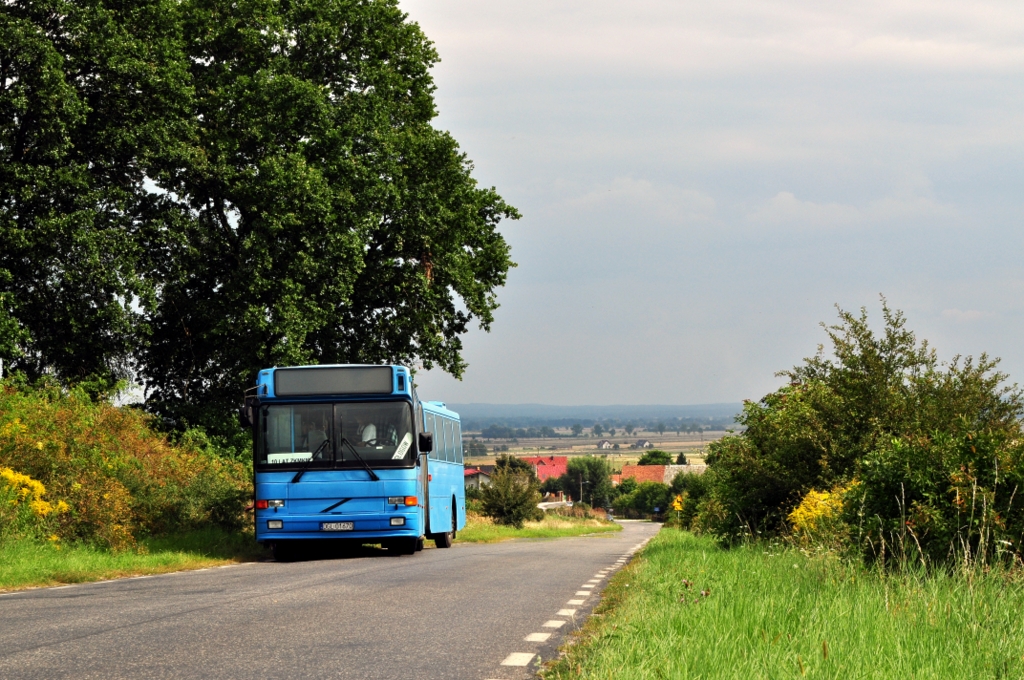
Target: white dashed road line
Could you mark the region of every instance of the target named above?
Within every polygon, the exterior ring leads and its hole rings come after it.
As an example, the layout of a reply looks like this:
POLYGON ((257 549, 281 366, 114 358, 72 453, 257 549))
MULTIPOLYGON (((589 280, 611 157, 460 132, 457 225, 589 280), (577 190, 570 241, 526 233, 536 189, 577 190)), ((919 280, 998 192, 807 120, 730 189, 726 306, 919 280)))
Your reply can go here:
MULTIPOLYGON (((566 604, 572 606, 577 606, 585 604, 586 598, 593 594, 593 589, 613 571, 623 566, 636 552, 644 547, 650 538, 631 548, 610 567, 600 571, 577 591, 575 593, 575 598, 568 600, 566 604)), ((537 655, 535 653, 517 652, 509 654, 501 663, 502 666, 527 667, 537 655)), ((544 643, 551 638, 552 632, 536 632, 528 635, 524 638, 524 642, 544 643)), ((552 619, 542 624, 542 628, 553 629, 561 628, 570 621, 562 619, 552 619)), ((578 609, 572 608, 561 608, 555 615, 562 617, 574 617, 578 609)))
POLYGON ((510 653, 501 663, 502 666, 510 666, 525 667, 531 662, 535 655, 534 653, 510 653))

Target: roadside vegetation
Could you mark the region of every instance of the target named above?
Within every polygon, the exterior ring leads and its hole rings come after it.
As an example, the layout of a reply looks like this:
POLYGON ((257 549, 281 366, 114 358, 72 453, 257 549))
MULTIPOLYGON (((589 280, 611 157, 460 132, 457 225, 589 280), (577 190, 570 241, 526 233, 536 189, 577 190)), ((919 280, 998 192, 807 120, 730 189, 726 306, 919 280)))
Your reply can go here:
POLYGON ((1002 568, 962 573, 880 569, 830 555, 809 553, 778 543, 751 543, 728 549, 711 537, 666 528, 611 582, 596 613, 563 657, 543 674, 548 679, 589 678, 955 678, 972 677, 1005 678, 1024 676, 1024 629, 1019 624, 1019 612, 1024 606, 1024 579, 1019 572, 1002 568))
POLYGON ((603 513, 588 513, 584 516, 576 516, 553 513, 545 513, 541 519, 525 521, 520 528, 496 523, 493 519, 473 512, 468 512, 466 527, 458 533, 456 542, 475 543, 491 543, 524 538, 557 538, 620 531, 622 526, 600 517, 603 513))
POLYGON ((185 432, 174 442, 151 426, 151 417, 133 408, 118 408, 79 389, 64 389, 46 381, 31 385, 14 378, 0 383, 0 588, 88 580, 132 573, 151 573, 254 557, 254 544, 242 531, 249 521, 245 509, 252 496, 251 473, 247 464, 218 453, 200 432, 185 432))
POLYGON ((57 545, 44 541, 19 540, 0 543, 0 591, 102 580, 122 577, 163 573, 216 566, 268 558, 270 553, 255 543, 252 532, 228 532, 215 527, 172 536, 152 536, 141 539, 133 550, 114 551, 90 543, 74 543, 57 545))
MULTIPOLYGON (((744 431, 709 444, 706 474, 680 476, 673 484, 668 525, 631 566, 612 581, 596 617, 588 625, 579 644, 567 646, 565 657, 548 670, 547 677, 643 678, 850 677, 890 678, 1021 677, 1024 673, 1024 634, 1017 615, 1024 603, 1024 431, 1024 396, 986 355, 940 363, 933 349, 906 328, 904 316, 883 301, 884 329, 875 335, 863 310, 857 315, 840 310, 839 323, 825 328, 832 346, 781 375, 788 384, 757 402, 747 402, 739 420, 744 431)), ((640 484, 620 491, 620 499, 657 492, 640 484)))
POLYGON ((901 568, 915 565, 939 569, 970 569, 974 564, 1021 566, 1024 535, 1024 394, 997 369, 998 362, 983 354, 977 359, 958 357, 942 364, 927 342, 918 342, 900 312, 889 309, 883 302, 883 332, 874 334, 863 311, 858 315, 840 310, 839 324, 826 327, 832 350, 828 356, 823 349, 797 367, 780 373, 788 384, 757 402, 747 402, 740 418, 745 432, 708 444, 708 469, 700 484, 685 490, 677 517, 679 524, 730 542, 752 538, 787 537, 800 547, 901 568))

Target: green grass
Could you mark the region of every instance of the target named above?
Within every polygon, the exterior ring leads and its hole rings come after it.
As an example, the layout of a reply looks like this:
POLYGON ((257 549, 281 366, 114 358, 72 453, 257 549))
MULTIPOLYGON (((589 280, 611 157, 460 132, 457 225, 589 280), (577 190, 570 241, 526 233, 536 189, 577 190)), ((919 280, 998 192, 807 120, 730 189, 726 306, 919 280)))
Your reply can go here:
POLYGON ((613 579, 597 612, 562 658, 545 672, 544 678, 846 678, 1024 678, 1024 627, 1020 619, 1024 606, 1024 583, 1004 573, 972 578, 943 575, 886 575, 833 560, 806 557, 797 551, 751 546, 724 551, 710 540, 667 528, 661 532, 632 564, 613 579))
POLYGON ((552 538, 576 536, 597 533, 620 531, 621 526, 612 522, 607 522, 594 519, 586 519, 548 515, 540 522, 526 522, 524 528, 520 529, 493 524, 486 518, 470 516, 467 519, 467 526, 457 534, 457 542, 478 543, 493 543, 518 538, 552 538))
POLYGON ((214 566, 257 559, 264 556, 264 551, 255 543, 251 533, 230 534, 216 529, 210 529, 177 536, 146 539, 142 541, 142 552, 113 552, 86 545, 65 545, 58 549, 52 545, 26 541, 20 541, 0 544, 0 590, 13 590, 30 587, 84 582, 136 575, 153 574, 214 566))

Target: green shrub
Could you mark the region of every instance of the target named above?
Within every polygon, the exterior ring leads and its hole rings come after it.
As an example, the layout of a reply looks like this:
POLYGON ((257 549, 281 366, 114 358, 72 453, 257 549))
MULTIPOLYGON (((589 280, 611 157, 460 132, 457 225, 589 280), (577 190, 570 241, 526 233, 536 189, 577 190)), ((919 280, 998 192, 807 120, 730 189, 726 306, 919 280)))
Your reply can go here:
POLYGON ((650 516, 658 512, 665 512, 670 502, 669 486, 658 482, 643 482, 638 484, 635 490, 631 493, 619 496, 614 502, 613 507, 616 513, 628 516, 650 516))
POLYGON ((640 458, 637 464, 642 466, 651 465, 667 465, 672 464, 672 459, 670 454, 662 450, 654 449, 645 452, 640 458))
POLYGON ((495 469, 490 484, 481 490, 481 498, 484 514, 492 518, 496 523, 521 528, 526 520, 534 519, 537 515, 537 505, 540 501, 539 485, 532 471, 528 472, 508 466, 495 469))
POLYGON ((708 492, 708 480, 701 474, 685 473, 681 472, 676 475, 670 486, 668 495, 670 503, 676 499, 680 499, 681 510, 672 512, 674 523, 682 528, 690 528, 693 524, 700 502, 708 492))

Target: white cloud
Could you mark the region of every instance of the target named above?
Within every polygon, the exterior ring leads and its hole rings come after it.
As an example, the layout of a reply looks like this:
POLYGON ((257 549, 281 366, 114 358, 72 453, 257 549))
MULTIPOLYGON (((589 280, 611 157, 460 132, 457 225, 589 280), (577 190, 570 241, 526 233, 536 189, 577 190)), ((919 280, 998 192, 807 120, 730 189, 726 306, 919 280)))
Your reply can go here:
POLYGON ((866 201, 862 206, 833 202, 817 202, 799 199, 794 193, 787 191, 780 192, 746 216, 748 221, 760 225, 829 229, 849 227, 888 225, 895 223, 905 225, 925 220, 944 223, 959 216, 955 207, 941 203, 931 196, 931 187, 925 178, 916 177, 901 182, 902 186, 888 196, 878 199, 866 201))
POLYGON ((939 1, 880 0, 851 3, 822 3, 817 0, 651 0, 625 3, 620 0, 557 0, 473 3, 451 0, 406 0, 402 5, 440 45, 442 56, 473 59, 481 77, 489 77, 484 64, 515 74, 540 68, 548 72, 585 68, 602 73, 643 70, 646 76, 674 73, 716 73, 760 71, 798 63, 811 68, 848 63, 962 71, 1020 71, 1024 66, 1024 16, 1017 1, 939 1))
POLYGON ((567 199, 563 204, 571 210, 603 211, 612 208, 622 208, 641 211, 658 219, 673 222, 683 222, 706 221, 714 215, 716 206, 714 199, 703 192, 666 185, 656 185, 649 180, 626 177, 618 177, 608 183, 597 185, 585 194, 567 199))
POLYGON ((978 310, 963 310, 955 309, 946 309, 941 312, 941 317, 945 320, 952 321, 958 323, 968 323, 977 321, 994 315, 992 313, 978 310))

